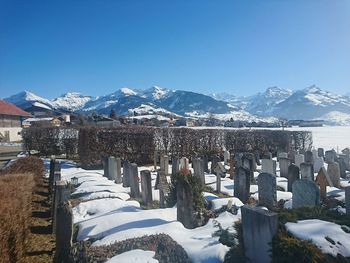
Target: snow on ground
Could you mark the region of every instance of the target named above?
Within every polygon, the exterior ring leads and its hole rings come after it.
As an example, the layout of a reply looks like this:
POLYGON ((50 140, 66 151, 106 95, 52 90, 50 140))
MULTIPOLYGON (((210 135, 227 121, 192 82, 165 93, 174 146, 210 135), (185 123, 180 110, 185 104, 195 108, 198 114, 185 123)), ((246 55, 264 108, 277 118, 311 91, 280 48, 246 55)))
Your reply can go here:
POLYGON ((113 257, 106 262, 107 263, 131 263, 129 262, 138 263, 155 263, 160 262, 152 257, 156 256, 154 251, 147 251, 139 249, 135 249, 135 250, 128 251, 113 257))
POLYGON ((316 219, 311 219, 309 220, 304 220, 293 223, 289 222, 285 224, 287 230, 294 236, 300 239, 310 241, 320 248, 324 253, 328 253, 334 256, 340 254, 345 257, 350 257, 350 228, 345 226, 342 227, 349 233, 345 232, 340 225, 333 223, 316 219))

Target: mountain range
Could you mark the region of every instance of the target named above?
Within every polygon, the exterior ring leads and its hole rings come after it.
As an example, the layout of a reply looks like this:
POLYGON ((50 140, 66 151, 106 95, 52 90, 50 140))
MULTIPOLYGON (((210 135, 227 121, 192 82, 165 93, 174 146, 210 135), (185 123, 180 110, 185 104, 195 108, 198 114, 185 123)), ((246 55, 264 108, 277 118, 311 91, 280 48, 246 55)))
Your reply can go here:
POLYGON ((123 88, 107 95, 97 97, 87 96, 72 91, 52 100, 35 95, 27 90, 4 99, 27 111, 33 107, 49 111, 89 113, 95 112, 107 115, 113 110, 119 115, 131 115, 137 113, 137 115, 168 115, 190 117, 212 117, 222 120, 232 119, 251 122, 256 121, 277 122, 278 118, 311 120, 320 119, 325 120, 328 125, 350 125, 350 96, 334 94, 314 86, 295 91, 278 87, 271 87, 262 92, 246 97, 241 97, 226 93, 203 94, 187 91, 165 89, 155 86, 149 89, 141 90, 123 88))

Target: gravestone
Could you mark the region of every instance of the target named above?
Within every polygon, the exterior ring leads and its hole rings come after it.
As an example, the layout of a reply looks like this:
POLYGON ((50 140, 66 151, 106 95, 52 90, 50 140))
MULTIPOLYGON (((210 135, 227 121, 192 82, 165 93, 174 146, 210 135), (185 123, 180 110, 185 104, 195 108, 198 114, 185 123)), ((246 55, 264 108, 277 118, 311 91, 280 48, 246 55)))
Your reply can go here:
POLYGON ((193 202, 193 198, 192 187, 191 186, 186 179, 183 179, 178 181, 177 188, 177 220, 183 224, 185 228, 192 229, 194 226, 194 219, 193 202))
POLYGON ((156 183, 155 189, 160 189, 159 190, 160 200, 160 206, 161 208, 165 208, 166 207, 165 196, 168 195, 169 191, 169 185, 167 179, 167 178, 162 170, 158 171, 156 183), (156 187, 157 185, 157 188, 156 187))
POLYGON ((199 158, 194 158, 192 162, 192 164, 194 171, 194 176, 199 177, 203 185, 205 185, 205 181, 204 168, 203 160, 202 160, 199 158))
POLYGON ((339 158, 343 159, 345 164, 346 170, 350 170, 349 163, 350 156, 347 154, 339 154, 338 157, 339 158))
POLYGON ((189 162, 188 158, 184 157, 183 156, 180 160, 180 172, 185 173, 187 174, 189 171, 189 162))
POLYGON ((244 168, 242 167, 238 167, 236 170, 235 178, 234 183, 234 196, 241 200, 245 204, 248 200, 250 192, 250 172, 244 168))
POLYGON ((210 169, 212 174, 216 173, 215 172, 215 168, 220 161, 220 158, 218 156, 214 156, 212 159, 211 164, 211 169, 210 169))
POLYGON ((320 204, 320 192, 319 188, 316 184, 316 183, 307 179, 302 179, 295 181, 292 187, 292 192, 293 196, 292 201, 292 206, 294 210, 294 208, 305 207, 312 207, 316 206, 320 204))
POLYGON ((296 154, 295 157, 295 165, 299 167, 300 169, 300 164, 304 162, 304 155, 302 154, 296 154))
POLYGON ((304 157, 304 162, 307 163, 313 163, 313 157, 314 159, 312 151, 309 150, 305 152, 304 157))
POLYGON ((288 168, 290 164, 290 159, 282 157, 279 158, 280 172, 280 177, 282 177, 287 178, 288 176, 288 168))
POLYGON ((345 188, 345 198, 346 214, 349 215, 350 215, 350 186, 349 186, 345 188))
POLYGON ((333 150, 329 150, 325 152, 325 157, 324 161, 327 163, 331 163, 335 162, 335 161, 337 157, 336 152, 333 150))
POLYGON ((118 184, 122 183, 121 168, 121 158, 116 158, 116 175, 115 182, 118 184))
POLYGON ((300 165, 300 171, 301 179, 307 179, 313 181, 314 181, 314 177, 313 164, 311 163, 307 163, 305 162, 300 165))
POLYGON ((329 177, 324 167, 322 167, 319 171, 315 181, 320 187, 320 195, 322 200, 325 200, 327 196, 326 186, 333 186, 332 182, 329 177))
POLYGON ((327 172, 331 180, 334 187, 340 188, 340 173, 339 164, 335 162, 331 163, 329 163, 327 168, 327 172))
POLYGON ((324 158, 324 149, 323 148, 319 148, 317 149, 318 153, 318 157, 320 157, 324 158))
POLYGON ((228 151, 224 151, 224 164, 227 165, 229 164, 230 154, 230 152, 228 151))
POLYGON ((288 192, 292 192, 292 186, 295 181, 300 179, 300 172, 299 167, 294 164, 290 164, 288 168, 288 183, 287 190, 288 192))
POLYGON ((260 173, 258 177, 258 186, 259 204, 260 206, 264 206, 268 208, 269 209, 271 209, 276 206, 277 202, 276 178, 274 175, 267 173, 260 173))
POLYGON ((314 163, 313 166, 314 172, 317 172, 318 173, 323 166, 324 168, 324 162, 322 157, 317 157, 314 159, 314 163))
POLYGON ((167 175, 168 177, 169 171, 169 157, 166 155, 162 155, 160 159, 160 170, 164 171, 166 177, 167 175))
POLYGON ((173 175, 179 173, 180 171, 180 160, 178 156, 172 156, 172 173, 173 175))
POLYGON ((312 150, 313 158, 313 160, 314 162, 317 157, 318 159, 318 151, 315 149, 312 150))
POLYGON ((141 194, 143 202, 148 205, 149 204, 152 202, 152 187, 151 183, 152 179, 151 178, 151 174, 149 170, 143 170, 140 172, 141 180, 141 194))
POLYGON ((271 243, 273 238, 277 232, 278 228, 278 215, 277 213, 262 209, 258 207, 250 207, 246 205, 241 207, 242 219, 242 229, 243 241, 245 252, 245 256, 248 258, 249 262, 258 262, 264 263, 271 262, 271 243))
POLYGON ((225 178, 226 174, 226 171, 224 167, 221 163, 218 163, 218 164, 215 169, 216 179, 216 190, 219 194, 221 191, 221 178, 225 178))
POLYGON ((136 164, 135 163, 131 163, 129 168, 130 172, 129 176, 130 176, 130 189, 131 193, 130 196, 134 198, 139 198, 140 196, 139 181, 138 172, 138 168, 136 164))
POLYGON ((266 173, 273 174, 275 177, 276 175, 276 161, 271 159, 262 159, 261 162, 262 165, 261 170, 262 173, 266 173))
POLYGON ((339 165, 340 173, 340 177, 344 179, 346 179, 346 164, 343 158, 339 157, 339 159, 338 157, 336 161, 339 165))
POLYGON ((242 167, 249 171, 250 181, 250 183, 255 183, 254 172, 256 169, 256 164, 254 159, 254 155, 247 153, 245 153, 241 159, 242 161, 242 167))
POLYGON ((243 153, 236 153, 234 156, 235 162, 235 166, 237 170, 238 167, 242 167, 243 163, 242 165, 242 161, 243 153))
POLYGON ((130 162, 126 160, 123 163, 123 175, 122 179, 123 187, 130 187, 130 162))
POLYGON ((115 181, 117 176, 117 165, 115 157, 111 156, 107 158, 108 166, 107 164, 108 170, 107 177, 110 181, 111 180, 115 181))
POLYGON ((284 152, 279 152, 277 156, 279 161, 280 158, 288 158, 288 153, 284 152))

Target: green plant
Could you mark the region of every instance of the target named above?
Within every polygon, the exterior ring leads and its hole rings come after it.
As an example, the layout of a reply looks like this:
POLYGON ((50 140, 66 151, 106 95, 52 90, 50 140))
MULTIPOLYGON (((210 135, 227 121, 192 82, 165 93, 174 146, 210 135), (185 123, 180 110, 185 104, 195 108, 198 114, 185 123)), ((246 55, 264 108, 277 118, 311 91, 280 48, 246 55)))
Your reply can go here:
POLYGON ((229 231, 229 228, 222 228, 221 224, 218 221, 214 220, 213 223, 214 223, 214 227, 219 228, 211 235, 214 237, 219 237, 219 242, 223 244, 224 245, 231 247, 235 245, 236 243, 235 238, 235 234, 229 231))

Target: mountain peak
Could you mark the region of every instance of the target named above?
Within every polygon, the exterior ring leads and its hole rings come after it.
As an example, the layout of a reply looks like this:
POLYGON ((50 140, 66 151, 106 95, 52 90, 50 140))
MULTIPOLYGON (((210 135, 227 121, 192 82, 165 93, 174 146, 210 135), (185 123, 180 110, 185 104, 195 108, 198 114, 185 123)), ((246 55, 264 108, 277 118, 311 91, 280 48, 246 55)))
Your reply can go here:
POLYGON ((129 88, 125 87, 123 88, 121 88, 120 91, 122 93, 125 95, 129 96, 133 96, 137 95, 137 92, 136 92, 129 88))
POLYGON ((318 93, 322 91, 320 88, 315 85, 313 85, 311 86, 306 88, 301 91, 304 91, 306 93, 318 93))

